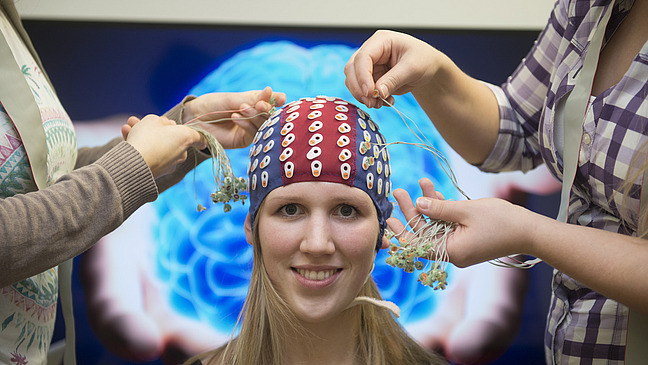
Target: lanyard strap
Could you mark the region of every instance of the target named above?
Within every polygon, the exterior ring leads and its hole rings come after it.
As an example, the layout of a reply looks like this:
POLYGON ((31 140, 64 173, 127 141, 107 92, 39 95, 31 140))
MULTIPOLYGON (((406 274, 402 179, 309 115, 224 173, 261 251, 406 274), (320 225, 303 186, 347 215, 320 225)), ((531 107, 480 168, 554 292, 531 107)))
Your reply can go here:
POLYGON ((69 259, 59 265, 58 269, 59 279, 59 289, 61 308, 65 325, 65 346, 64 365, 76 365, 76 355, 75 351, 76 347, 75 334, 75 323, 73 311, 72 284, 73 259, 69 259))
POLYGON ((563 176, 560 207, 557 219, 562 222, 567 222, 571 188, 574 181, 577 168, 582 135, 582 128, 587 107, 591 95, 591 91, 606 27, 611 15, 613 4, 609 4, 590 42, 589 49, 586 55, 581 69, 573 71, 577 77, 574 87, 565 101, 564 113, 563 176))
MULTIPOLYGON (((11 119, 19 134, 28 157, 36 185, 40 189, 47 188, 47 153, 45 143, 46 139, 39 108, 35 102, 31 91, 14 57, 10 47, 5 38, 0 31, 0 82, 3 86, 0 90, 0 102, 11 119)), ((73 261, 71 259, 59 265, 59 290, 62 310, 65 326, 66 341, 65 360, 65 365, 76 365, 75 350, 75 335, 71 288, 72 266, 73 261)), ((16 16, 15 9, 7 8, 16 16)), ((42 242, 33 244, 48 244, 42 242)))
POLYGON ((47 152, 45 143, 46 139, 39 108, 34 100, 31 90, 14 57, 10 47, 2 32, 0 32, 0 84, 0 102, 13 123, 19 135, 29 159, 33 177, 38 188, 43 190, 47 185, 47 152))

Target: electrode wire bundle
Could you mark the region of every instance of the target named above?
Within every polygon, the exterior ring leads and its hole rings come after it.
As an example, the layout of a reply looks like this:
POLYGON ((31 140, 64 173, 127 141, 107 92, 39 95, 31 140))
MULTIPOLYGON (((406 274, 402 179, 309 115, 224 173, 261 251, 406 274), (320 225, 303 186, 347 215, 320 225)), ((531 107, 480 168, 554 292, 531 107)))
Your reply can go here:
MULTIPOLYGON (((446 270, 449 260, 449 256, 447 252, 447 240, 454 232, 458 225, 457 223, 434 219, 419 214, 407 222, 401 232, 386 231, 389 239, 394 237, 398 238, 398 243, 391 243, 389 249, 389 256, 385 262, 389 265, 403 269, 405 272, 412 273, 416 270, 423 270, 418 279, 422 284, 437 289, 445 289, 448 275, 446 270), (428 260, 426 264, 423 260, 428 260)), ((379 99, 398 114, 408 128, 421 143, 415 143, 399 141, 384 144, 381 149, 385 149, 390 145, 409 145, 427 150, 432 154, 459 193, 469 200, 471 199, 460 187, 448 160, 439 150, 435 148, 420 130, 416 122, 400 111, 392 104, 380 96, 378 90, 374 90, 373 97, 379 99), (414 129, 409 125, 414 124, 414 129)), ((501 267, 529 269, 542 260, 536 258, 524 261, 519 259, 517 255, 512 255, 505 258, 500 258, 488 261, 491 264, 501 267)))
MULTIPOLYGON (((225 212, 229 212, 231 208, 230 202, 234 202, 241 201, 244 205, 247 198, 247 179, 243 177, 236 177, 232 170, 231 163, 225 150, 218 140, 210 133, 200 126, 203 124, 212 124, 234 120, 230 117, 207 121, 202 121, 201 118, 211 115, 216 114, 241 112, 245 110, 252 109, 252 107, 242 109, 221 111, 206 113, 198 116, 183 124, 199 132, 205 139, 212 161, 212 166, 215 188, 211 196, 213 203, 224 203, 223 208, 225 212)), ((268 112, 259 113, 253 116, 237 118, 242 120, 252 119, 262 115, 271 115, 275 109, 274 107, 268 112)), ((204 206, 198 202, 197 195, 194 188, 194 194, 199 212, 206 210, 204 206)), ((194 170, 194 186, 195 188, 195 168, 194 170)), ((274 105, 273 99, 269 102, 274 105)))

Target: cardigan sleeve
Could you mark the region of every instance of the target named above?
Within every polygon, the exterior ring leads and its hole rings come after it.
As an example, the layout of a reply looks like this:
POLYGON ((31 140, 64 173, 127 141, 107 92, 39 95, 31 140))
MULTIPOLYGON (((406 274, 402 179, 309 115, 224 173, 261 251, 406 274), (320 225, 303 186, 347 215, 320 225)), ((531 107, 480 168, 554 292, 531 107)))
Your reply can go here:
MULTIPOLYGON (((104 146, 80 149, 76 169, 45 189, 0 200, 0 267, 4 268, 0 281, 0 288, 46 270, 80 254, 89 248, 103 236, 115 229, 136 210, 144 204, 155 200, 159 192, 180 181, 196 164, 205 160, 208 156, 192 148, 185 162, 177 165, 174 172, 155 180, 144 160, 136 149, 119 137, 104 146)), ((181 104, 169 112, 170 119, 181 120, 181 104)))
MULTIPOLYGON (((164 176, 156 181, 139 152, 120 137, 101 147, 79 149, 75 170, 62 177, 53 185, 41 190, 0 199, 0 266, 2 270, 0 277, 0 288, 47 270, 85 251, 106 234, 114 230, 140 206, 157 198, 158 192, 176 183, 199 162, 208 157, 192 148, 185 163, 179 164, 173 173, 164 176)), ((40 61, 23 27, 12 1, 1 0, 0 5, 8 14, 14 26, 42 69, 40 61)), ((166 114, 169 119, 182 123, 183 104, 194 97, 188 97, 166 114)))
POLYGON ((121 142, 94 163, 65 175, 50 187, 37 191, 13 196, 0 201, 0 236, 2 240, 0 247, 0 267, 4 268, 0 281, 0 287, 4 286, 46 270, 81 253, 92 246, 98 239, 116 228, 141 205, 154 200, 157 196, 157 190, 151 174, 141 155, 129 143, 121 142))
MULTIPOLYGON (((187 159, 182 163, 177 165, 173 172, 160 177, 156 179, 156 184, 160 193, 177 183, 189 172, 199 164, 211 156, 207 153, 191 148, 187 154, 187 159)), ((95 147, 86 147, 79 149, 76 165, 76 169, 90 164, 94 162, 112 148, 123 140, 120 136, 112 140, 103 146, 95 147)), ((187 102, 194 99, 194 96, 187 96, 178 104, 164 114, 164 116, 171 120, 176 121, 176 123, 181 124, 183 119, 183 105, 187 102)))

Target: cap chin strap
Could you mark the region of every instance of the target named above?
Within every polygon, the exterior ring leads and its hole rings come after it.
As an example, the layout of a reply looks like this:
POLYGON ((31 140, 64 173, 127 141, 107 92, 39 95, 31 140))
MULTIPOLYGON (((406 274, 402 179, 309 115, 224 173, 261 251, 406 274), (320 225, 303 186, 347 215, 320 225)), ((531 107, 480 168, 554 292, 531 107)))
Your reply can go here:
MULTIPOLYGON (((369 304, 386 309, 392 312, 396 318, 400 317, 400 308, 396 304, 392 302, 371 297, 363 296, 358 296, 348 305, 346 309, 362 304, 369 304)), ((365 284, 371 277, 372 272, 375 267, 375 263, 372 263, 372 268, 367 277, 365 281, 365 284)))
POLYGON ((400 309, 395 303, 388 301, 365 296, 359 296, 354 299, 347 308, 347 309, 360 304, 371 304, 388 310, 392 312, 396 318, 400 317, 400 309))

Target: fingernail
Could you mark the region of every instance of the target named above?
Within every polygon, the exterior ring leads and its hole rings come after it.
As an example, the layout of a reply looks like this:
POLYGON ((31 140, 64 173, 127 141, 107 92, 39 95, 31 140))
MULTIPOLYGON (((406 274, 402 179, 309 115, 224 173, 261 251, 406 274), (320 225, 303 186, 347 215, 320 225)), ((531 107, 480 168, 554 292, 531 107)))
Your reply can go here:
POLYGON ((388 91, 386 86, 384 85, 379 86, 381 97, 386 98, 388 97, 388 91))
POLYGON ((368 96, 369 94, 369 89, 366 84, 362 86, 363 96, 368 96))
POLYGON ((416 204, 417 208, 425 209, 429 208, 430 204, 430 200, 429 198, 419 197, 418 199, 417 197, 416 204))

